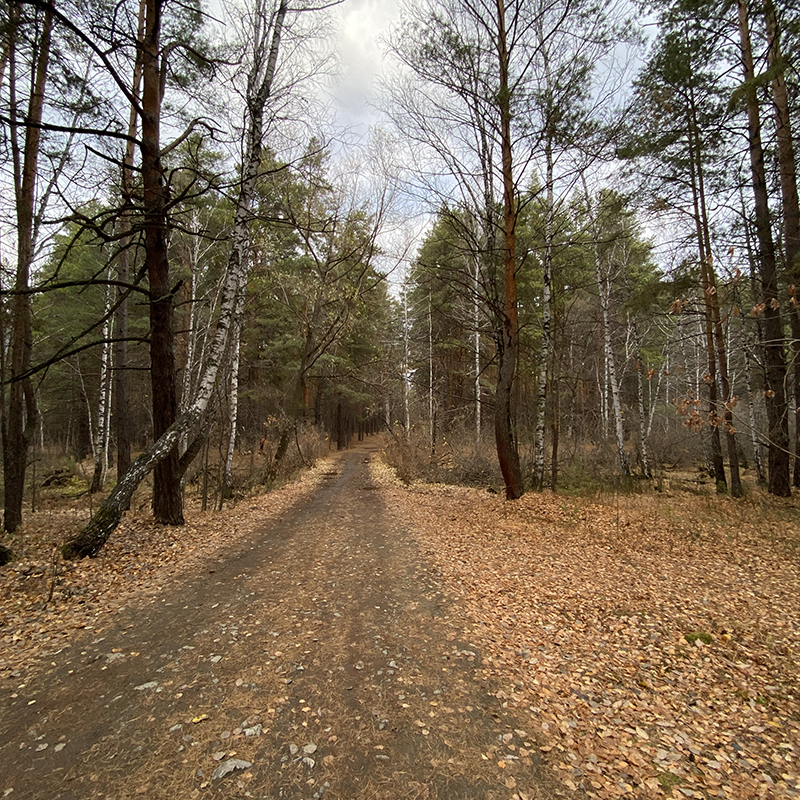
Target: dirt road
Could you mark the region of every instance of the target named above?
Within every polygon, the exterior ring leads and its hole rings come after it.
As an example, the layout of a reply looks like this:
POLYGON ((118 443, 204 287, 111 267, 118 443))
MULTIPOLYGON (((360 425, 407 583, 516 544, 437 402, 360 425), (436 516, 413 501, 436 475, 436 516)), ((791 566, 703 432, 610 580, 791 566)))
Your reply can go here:
POLYGON ((389 519, 380 489, 371 482, 368 462, 375 452, 367 446, 341 455, 314 495, 290 509, 280 521, 237 535, 202 572, 135 608, 120 612, 103 634, 79 638, 25 684, 3 682, 0 704, 0 798, 114 798, 356 798, 529 798, 557 796, 544 785, 534 742, 479 675, 480 653, 457 635, 464 628, 459 609, 440 590, 430 566, 420 557, 401 519, 389 519))

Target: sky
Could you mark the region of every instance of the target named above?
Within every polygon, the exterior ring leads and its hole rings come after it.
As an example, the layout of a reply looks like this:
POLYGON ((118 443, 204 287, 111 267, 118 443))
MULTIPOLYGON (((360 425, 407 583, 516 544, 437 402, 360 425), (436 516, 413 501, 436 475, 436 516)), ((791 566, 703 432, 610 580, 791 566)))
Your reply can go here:
POLYGON ((389 31, 391 25, 399 19, 399 6, 397 0, 346 0, 331 12, 335 22, 336 50, 340 65, 340 74, 332 88, 332 92, 339 123, 360 132, 365 132, 379 117, 373 106, 376 98, 377 81, 383 70, 383 46, 379 39, 389 31))

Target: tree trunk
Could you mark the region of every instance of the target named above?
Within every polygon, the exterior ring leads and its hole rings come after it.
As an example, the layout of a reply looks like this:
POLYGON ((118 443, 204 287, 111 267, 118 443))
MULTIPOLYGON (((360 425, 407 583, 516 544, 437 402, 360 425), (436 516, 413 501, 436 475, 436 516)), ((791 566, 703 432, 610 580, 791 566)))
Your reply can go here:
POLYGON ((778 496, 791 496, 788 420, 788 406, 785 387, 786 373, 783 330, 780 315, 775 254, 771 225, 760 124, 760 115, 757 97, 746 0, 738 0, 739 29, 746 93, 749 153, 755 210, 757 239, 759 247, 758 261, 763 294, 765 373, 767 388, 765 393, 768 427, 769 492, 778 496))
POLYGON ((619 383, 617 377, 615 357, 612 345, 610 315, 610 274, 603 275, 600 251, 600 233, 585 178, 582 176, 583 185, 589 218, 592 229, 592 239, 595 267, 595 276, 599 294, 602 316, 604 351, 604 358, 611 391, 615 423, 616 441, 620 467, 624 475, 629 476, 631 471, 624 445, 624 432, 619 383))
POLYGON ((751 357, 745 342, 745 368, 746 386, 748 394, 748 418, 751 434, 751 443, 753 450, 756 472, 757 482, 760 487, 766 488, 767 483, 763 466, 762 449, 762 444, 757 427, 756 422, 751 363, 751 357))
MULTIPOLYGON (((116 470, 118 481, 131 465, 131 433, 127 338, 128 334, 128 291, 120 286, 115 322, 113 409, 113 417, 117 459, 116 470)), ((131 270, 130 260, 133 198, 134 188, 133 173, 134 151, 138 117, 137 110, 132 103, 129 115, 128 134, 123 161, 121 183, 123 210, 119 220, 120 248, 117 258, 117 277, 123 285, 130 280, 131 270)), ((142 50, 138 47, 132 83, 132 97, 139 99, 142 76, 142 50)), ((140 0, 137 39, 143 42, 145 19, 145 0, 140 0)))
POLYGON ((107 320, 103 327, 103 343, 101 353, 98 406, 97 411, 97 422, 95 428, 95 440, 93 448, 94 458, 94 470, 90 492, 94 493, 102 490, 105 484, 108 468, 110 429, 110 413, 112 397, 111 366, 111 345, 109 341, 111 333, 112 320, 110 312, 111 308, 111 285, 106 287, 105 313, 107 320))
POLYGON ((474 293, 473 304, 473 322, 474 376, 475 418, 475 448, 476 454, 480 452, 481 438, 481 368, 480 345, 481 341, 479 293, 480 289, 480 259, 475 255, 474 263, 473 289, 474 293))
POLYGON ((229 427, 228 444, 223 474, 223 483, 221 497, 221 504, 224 499, 229 499, 232 495, 232 480, 233 462, 237 432, 238 410, 238 387, 240 356, 240 339, 243 310, 243 303, 240 299, 239 307, 235 313, 234 322, 231 333, 231 342, 230 347, 231 353, 229 379, 229 427))
MULTIPOLYGON (((113 422, 116 445, 116 471, 118 481, 130 466, 131 460, 130 408, 127 364, 128 360, 127 336, 128 332, 128 297, 119 298, 119 303, 115 316, 115 331, 113 385, 112 397, 113 403, 113 422)), ((119 255, 117 261, 117 277, 120 282, 128 282, 130 276, 129 253, 129 239, 123 241, 124 250, 119 255)), ((121 294, 127 290, 120 288, 121 294)))
POLYGON ((499 463, 505 483, 507 499, 515 499, 521 496, 524 490, 514 427, 513 392, 518 353, 519 339, 516 279, 516 225, 517 213, 512 166, 511 112, 510 104, 509 57, 506 37, 505 0, 497 0, 498 49, 500 85, 498 98, 500 117, 504 212, 504 301, 501 332, 502 346, 499 351, 498 375, 495 402, 495 436, 499 463))
MULTIPOLYGON (((42 122, 46 80, 49 62, 53 19, 52 10, 48 8, 44 15, 27 114, 23 152, 19 151, 19 127, 14 127, 11 132, 11 139, 14 170, 17 229, 17 263, 14 287, 16 292, 11 303, 10 388, 3 426, 4 496, 4 527, 7 532, 14 532, 22 522, 22 510, 28 449, 38 421, 38 410, 31 380, 24 376, 30 368, 32 344, 32 325, 31 296, 27 293, 34 254, 34 212, 36 201, 36 184, 41 137, 37 125, 42 122)), ((15 106, 16 74, 13 42, 10 53, 10 92, 15 106)))
MULTIPOLYGON (((150 339, 150 368, 154 441, 158 439, 175 423, 177 412, 177 393, 174 351, 173 316, 173 294, 171 290, 167 246, 167 192, 160 152, 160 116, 162 100, 162 68, 160 45, 160 32, 163 0, 145 0, 145 35, 142 42, 143 66, 141 165, 143 188, 145 260, 149 283, 150 339)), ((156 521, 163 524, 180 525, 184 523, 181 484, 178 466, 179 455, 176 449, 165 454, 154 467, 153 511, 156 521)))
POLYGON ((732 411, 733 398, 731 392, 728 371, 727 351, 720 313, 718 296, 714 270, 710 255, 706 260, 705 270, 707 275, 708 295, 710 302, 714 329, 714 333, 722 393, 723 405, 723 422, 725 431, 731 481, 730 488, 731 495, 738 498, 743 496, 743 490, 741 482, 732 411))
MULTIPOLYGON (((692 139, 694 139, 694 160, 697 176, 697 194, 699 201, 699 218, 701 226, 703 250, 705 257, 701 263, 705 298, 706 316, 710 317, 722 392, 723 409, 722 422, 725 428, 731 483, 730 489, 733 497, 741 497, 743 493, 740 476, 732 413, 732 400, 728 370, 727 349, 720 315, 719 300, 716 285, 705 191, 705 176, 695 101, 693 91, 690 95, 690 152, 692 139)), ((725 476, 724 466, 716 482, 718 491, 724 490, 725 476)), ((713 373, 712 381, 716 382, 713 373)))
POLYGON ((537 398, 537 418, 535 431, 533 487, 540 491, 544 486, 545 436, 545 423, 549 381, 548 376, 553 345, 552 338, 552 246, 554 231, 554 171, 552 145, 549 135, 545 142, 546 176, 545 238, 543 264, 542 323, 542 333, 537 398))
POLYGON ((404 284, 402 293, 403 303, 403 396, 404 420, 404 429, 406 441, 410 440, 411 431, 410 410, 410 331, 408 313, 408 287, 404 284))
POLYGON ((711 303, 712 298, 707 267, 711 255, 707 221, 704 211, 704 195, 701 189, 703 178, 703 163, 699 135, 693 115, 694 109, 691 105, 687 113, 687 126, 693 211, 697 241, 703 298, 703 321, 707 371, 704 380, 707 387, 709 411, 708 415, 711 470, 715 479, 716 491, 721 494, 727 493, 727 485, 719 431, 721 419, 718 409, 718 399, 716 357, 714 342, 713 315, 711 303))
POLYGON ((552 348, 552 359, 550 389, 551 417, 551 449, 550 472, 550 489, 555 493, 558 483, 558 469, 560 426, 560 389, 559 374, 555 358, 556 348, 552 348))
POLYGON ((432 308, 432 298, 429 292, 428 337, 428 363, 429 371, 428 378, 429 382, 428 403, 429 439, 430 452, 432 462, 435 456, 435 434, 434 411, 434 372, 433 349, 432 308))
POLYGON ((248 110, 245 137, 245 155, 235 214, 232 247, 227 266, 220 304, 220 312, 206 364, 193 402, 147 451, 136 460, 85 528, 67 541, 62 550, 65 559, 97 555, 117 525, 135 490, 150 471, 176 447, 182 435, 201 419, 212 395, 221 363, 224 357, 235 312, 246 283, 248 264, 249 225, 252 214, 251 209, 262 152, 264 108, 270 94, 288 2, 282 0, 270 26, 264 24, 254 45, 254 61, 248 79, 248 110))
MULTIPOLYGON (((639 421, 639 442, 643 476, 648 479, 652 478, 652 473, 649 461, 647 442, 649 427, 647 423, 647 415, 645 409, 643 384, 643 364, 641 354, 641 344, 635 319, 630 321, 634 343, 634 357, 636 361, 637 383, 637 398, 639 421)), ((651 407, 653 402, 651 398, 651 407)))
POLYGON ((792 136, 790 110, 777 16, 772 0, 765 0, 764 7, 769 47, 768 62, 772 75, 771 88, 775 113, 776 135, 781 189, 784 245, 787 278, 790 282, 789 317, 792 336, 792 353, 793 357, 792 382, 795 401, 795 431, 793 485, 800 488, 800 203, 798 193, 795 154, 792 136))

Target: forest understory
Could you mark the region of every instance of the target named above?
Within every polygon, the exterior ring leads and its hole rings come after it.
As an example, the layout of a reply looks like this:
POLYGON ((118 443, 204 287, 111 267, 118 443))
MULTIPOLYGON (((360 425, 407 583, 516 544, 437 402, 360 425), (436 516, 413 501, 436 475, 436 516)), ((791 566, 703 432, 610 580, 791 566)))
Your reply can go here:
MULTIPOLYGON (((472 644, 483 657, 478 677, 492 687, 504 707, 529 719, 525 727, 554 779, 579 797, 781 798, 800 796, 800 688, 797 669, 800 622, 800 534, 796 504, 753 489, 743 501, 714 495, 712 483, 695 489, 575 498, 551 493, 530 493, 511 503, 481 489, 423 483, 403 484, 379 457, 368 468, 391 520, 411 533, 422 556, 433 564, 435 580, 458 607, 465 628, 452 637, 472 644)), ((267 495, 245 499, 221 512, 204 513, 190 506, 185 527, 159 527, 140 509, 128 514, 98 558, 65 564, 56 555, 65 536, 86 520, 86 509, 54 508, 27 516, 22 558, 0 569, 0 680, 4 693, 18 691, 79 635, 105 626, 118 611, 160 594, 204 562, 209 553, 283 513, 323 484, 338 456, 321 461, 294 482, 267 495)), ((479 754, 509 798, 528 798, 514 777, 527 755, 505 740, 479 754)))

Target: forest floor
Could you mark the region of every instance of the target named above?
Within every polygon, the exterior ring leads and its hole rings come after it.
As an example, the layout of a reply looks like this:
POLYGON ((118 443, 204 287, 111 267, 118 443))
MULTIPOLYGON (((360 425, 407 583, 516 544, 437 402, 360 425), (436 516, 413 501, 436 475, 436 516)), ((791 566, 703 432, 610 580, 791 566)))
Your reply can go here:
POLYGON ((795 504, 753 494, 744 502, 683 492, 576 499, 545 493, 507 503, 485 491, 449 486, 401 485, 371 444, 327 459, 290 486, 212 514, 191 513, 182 529, 162 528, 135 514, 127 518, 98 559, 65 565, 45 554, 77 521, 64 511, 39 512, 28 524, 27 557, 0 570, 0 798, 347 798, 528 800, 560 797, 799 798, 800 678, 797 667, 800 630, 800 528, 795 504))

